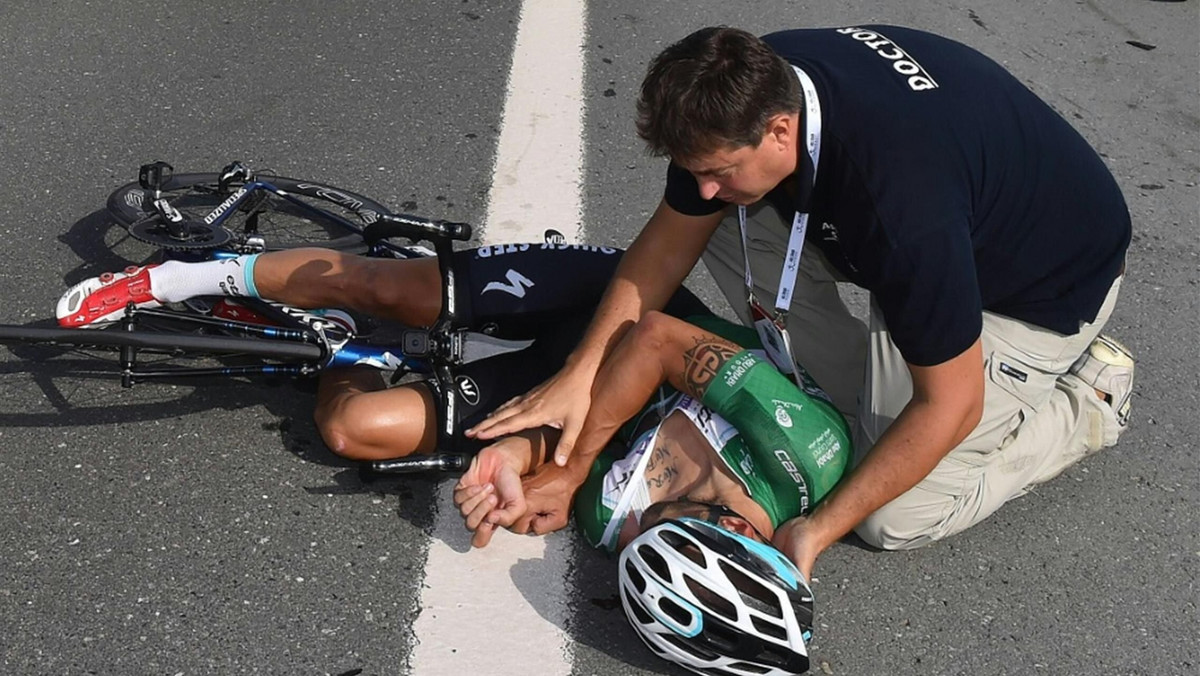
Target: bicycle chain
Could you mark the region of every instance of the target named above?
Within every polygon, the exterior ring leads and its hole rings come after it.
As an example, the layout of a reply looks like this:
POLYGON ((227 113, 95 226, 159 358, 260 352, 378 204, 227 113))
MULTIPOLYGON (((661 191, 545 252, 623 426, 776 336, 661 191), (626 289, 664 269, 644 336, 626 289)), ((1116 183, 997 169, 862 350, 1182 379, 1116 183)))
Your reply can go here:
POLYGON ((223 227, 210 225, 199 221, 190 221, 186 223, 187 235, 183 240, 172 236, 163 224, 149 220, 128 227, 129 234, 136 239, 165 249, 176 250, 198 250, 218 247, 227 243, 232 237, 232 233, 223 227))

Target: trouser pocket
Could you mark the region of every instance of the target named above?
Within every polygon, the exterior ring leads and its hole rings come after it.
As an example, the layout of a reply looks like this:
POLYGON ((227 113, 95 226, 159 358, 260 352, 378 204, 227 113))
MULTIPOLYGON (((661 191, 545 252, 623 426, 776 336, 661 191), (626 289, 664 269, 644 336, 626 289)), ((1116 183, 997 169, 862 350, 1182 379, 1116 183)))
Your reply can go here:
POLYGON ((985 365, 985 395, 984 408, 980 422, 970 436, 960 446, 977 460, 1011 442, 1020 426, 1048 402, 1058 375, 1046 372, 1024 359, 1004 350, 993 350, 988 356, 985 365))

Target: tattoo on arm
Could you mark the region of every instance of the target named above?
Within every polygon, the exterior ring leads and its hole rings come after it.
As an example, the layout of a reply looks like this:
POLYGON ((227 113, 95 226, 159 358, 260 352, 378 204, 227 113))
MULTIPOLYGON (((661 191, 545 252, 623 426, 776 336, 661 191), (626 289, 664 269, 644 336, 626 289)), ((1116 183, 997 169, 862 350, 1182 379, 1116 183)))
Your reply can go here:
POLYGON ((710 336, 695 338, 696 345, 685 352, 683 356, 684 362, 683 380, 686 393, 695 398, 701 398, 721 367, 741 351, 736 345, 722 339, 710 336))

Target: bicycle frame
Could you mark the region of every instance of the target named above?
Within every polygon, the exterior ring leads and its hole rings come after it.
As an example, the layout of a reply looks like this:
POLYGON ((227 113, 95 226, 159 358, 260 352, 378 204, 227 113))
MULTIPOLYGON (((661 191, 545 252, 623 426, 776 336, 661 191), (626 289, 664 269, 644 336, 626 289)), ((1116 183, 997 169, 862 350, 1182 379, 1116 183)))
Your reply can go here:
MULTIPOLYGON (((314 220, 341 228, 346 236, 323 244, 327 248, 365 250, 367 256, 409 259, 436 256, 442 284, 441 312, 431 328, 403 330, 398 345, 378 345, 351 337, 319 321, 302 319, 262 299, 238 297, 239 301, 273 326, 165 309, 141 309, 130 303, 117 330, 131 334, 118 340, 114 334, 101 343, 83 343, 72 340, 66 344, 116 346, 119 350, 122 386, 158 379, 207 376, 228 377, 263 375, 308 376, 330 367, 365 366, 384 371, 430 373, 438 381, 439 438, 453 439, 458 419, 453 366, 525 346, 467 331, 456 308, 457 280, 452 262, 454 241, 470 240, 470 225, 390 213, 383 206, 367 208, 353 195, 323 184, 286 179, 302 189, 316 189, 318 195, 359 215, 365 226, 309 203, 268 181, 256 178, 238 162, 221 171, 214 195, 224 199, 201 219, 206 226, 222 228, 233 214, 245 208, 244 240, 209 248, 163 247, 164 258, 188 261, 214 260, 267 251, 267 242, 257 235, 259 210, 249 201, 262 190, 275 195, 314 220), (209 367, 139 365, 139 352, 145 350, 163 354, 246 354, 267 363, 209 367), (138 330, 141 322, 169 322, 179 333, 157 334, 138 330), (404 237, 415 243, 404 247, 387 241, 390 237, 404 237), (225 336, 195 336, 205 330, 225 336), (416 243, 424 240, 433 244, 433 251, 416 243)), ((153 223, 156 218, 183 244, 191 235, 180 216, 163 198, 163 179, 173 170, 164 162, 141 166, 138 182, 142 190, 152 191, 159 214, 149 214, 134 224, 153 223)), ((408 458, 369 464, 376 472, 390 473, 431 469, 455 470, 464 467, 464 457, 453 453, 427 458, 408 458)), ((32 337, 32 342, 55 342, 52 335, 32 337)))
MULTIPOLYGON (((308 215, 336 224, 347 231, 347 238, 358 244, 366 229, 339 215, 319 208, 297 198, 267 181, 254 178, 238 188, 203 219, 206 224, 222 227, 235 211, 260 190, 270 192, 299 208, 308 215)), ((388 255, 408 259, 424 256, 424 252, 412 250, 384 240, 368 241, 368 256, 388 255)), ((334 188, 319 184, 305 184, 317 188, 320 195, 355 211, 362 206, 362 202, 334 188)), ((366 210, 361 212, 368 227, 380 221, 385 215, 366 210)), ((213 258, 232 257, 247 252, 218 249, 208 253, 213 258)), ((195 256, 177 255, 179 259, 196 260, 195 256)), ((256 219, 250 219, 252 231, 255 227, 256 219)), ((251 248, 255 251, 264 251, 265 247, 251 248)))
MULTIPOLYGON (((259 190, 268 190, 313 216, 335 223, 346 229, 351 237, 359 237, 368 247, 368 255, 385 255, 412 259, 420 253, 386 242, 388 237, 401 236, 415 241, 426 240, 433 243, 442 283, 442 309, 437 321, 425 332, 406 332, 401 349, 378 348, 364 344, 346 343, 333 348, 320 336, 329 352, 322 357, 331 360, 319 367, 354 364, 389 367, 397 363, 413 370, 431 373, 438 381, 444 394, 438 397, 442 426, 441 432, 447 439, 454 435, 457 409, 452 368, 463 363, 463 328, 456 309, 457 280, 451 261, 454 241, 470 240, 471 228, 468 224, 433 220, 407 215, 394 215, 369 211, 361 212, 368 224, 362 228, 346 219, 297 199, 267 181, 254 178, 246 168, 236 163, 226 167, 218 184, 220 190, 226 189, 226 182, 241 178, 245 181, 203 219, 207 225, 221 226, 237 208, 259 190)), ((158 200, 163 175, 161 166, 145 165, 139 173, 143 188, 152 189, 158 200)), ((312 182, 325 197, 354 211, 363 203, 333 188, 312 182)), ((136 370, 136 354, 122 355, 123 382, 147 377, 150 372, 136 370)), ((312 372, 315 367, 302 365, 282 371, 275 365, 261 365, 237 373, 282 373, 297 370, 301 375, 312 372)), ((209 256, 215 258, 237 255, 248 251, 219 250, 209 256)), ((252 210, 245 235, 256 229, 256 216, 252 210)), ((221 327, 225 330, 251 331, 253 335, 267 336, 247 327, 221 327)), ((300 336, 270 335, 272 339, 303 340, 300 336)), ((265 243, 260 240, 254 250, 265 251, 265 243)), ((131 326, 137 311, 128 309, 131 326)), ((230 373, 218 368, 217 373, 230 373)))
POLYGON ((313 345, 321 350, 316 360, 298 363, 260 364, 242 366, 145 368, 137 363, 138 348, 122 348, 120 359, 122 387, 131 387, 135 384, 153 380, 221 376, 228 377, 266 375, 309 376, 327 368, 365 366, 384 371, 428 373, 433 370, 425 360, 408 356, 401 347, 379 346, 356 340, 332 340, 276 307, 256 299, 244 299, 254 312, 293 326, 271 326, 156 309, 127 308, 122 327, 128 331, 135 330, 143 319, 171 321, 183 328, 217 330, 234 336, 260 339, 276 343, 295 343, 313 345))

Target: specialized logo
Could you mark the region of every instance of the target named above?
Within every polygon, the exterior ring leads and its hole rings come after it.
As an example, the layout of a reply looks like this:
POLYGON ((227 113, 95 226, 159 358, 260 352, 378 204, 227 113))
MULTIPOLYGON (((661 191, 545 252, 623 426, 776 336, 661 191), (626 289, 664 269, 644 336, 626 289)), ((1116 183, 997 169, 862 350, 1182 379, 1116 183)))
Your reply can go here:
POLYGON ((480 391, 476 382, 468 376, 460 375, 455 380, 459 394, 466 404, 474 406, 478 404, 480 400, 480 391))
POLYGON ((247 193, 246 189, 243 187, 236 190, 233 194, 214 209, 209 215, 204 218, 204 222, 211 225, 239 200, 243 196, 247 193))
POLYGON ((510 268, 506 274, 507 283, 498 281, 489 282, 481 293, 486 293, 490 291, 502 291, 511 295, 517 298, 524 298, 526 294, 526 290, 535 286, 534 282, 520 273, 510 268))
POLYGON ((144 201, 145 195, 141 190, 132 190, 126 194, 124 200, 129 207, 137 209, 141 209, 144 201))
POLYGON ((873 50, 881 57, 892 62, 893 69, 898 73, 907 77, 907 85, 914 91, 924 91, 937 88, 938 84, 920 64, 910 55, 892 41, 875 32, 856 27, 848 27, 836 30, 838 34, 848 35, 873 50))

